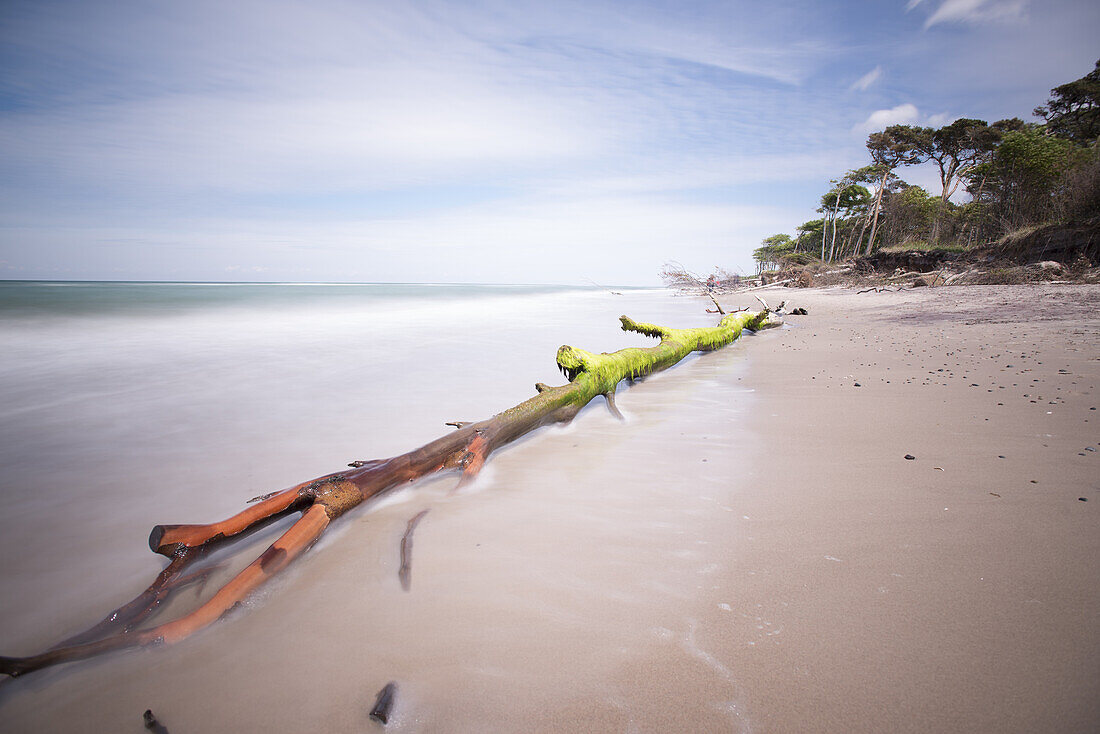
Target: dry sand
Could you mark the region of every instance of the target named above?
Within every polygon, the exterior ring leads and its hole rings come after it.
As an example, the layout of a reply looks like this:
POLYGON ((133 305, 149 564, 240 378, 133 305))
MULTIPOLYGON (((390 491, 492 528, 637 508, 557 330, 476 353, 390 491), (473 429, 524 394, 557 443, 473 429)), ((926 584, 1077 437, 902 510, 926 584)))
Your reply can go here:
POLYGON ((748 380, 761 398, 751 424, 768 442, 767 458, 742 490, 738 510, 751 518, 751 533, 733 543, 743 573, 726 580, 741 608, 758 610, 732 638, 716 631, 710 643, 746 687, 746 706, 758 731, 1086 732, 1100 730, 1100 395, 1100 290, 1093 286, 985 286, 861 294, 840 290, 768 291, 810 311, 775 338, 754 340, 748 380), (755 623, 765 631, 747 647, 755 623))

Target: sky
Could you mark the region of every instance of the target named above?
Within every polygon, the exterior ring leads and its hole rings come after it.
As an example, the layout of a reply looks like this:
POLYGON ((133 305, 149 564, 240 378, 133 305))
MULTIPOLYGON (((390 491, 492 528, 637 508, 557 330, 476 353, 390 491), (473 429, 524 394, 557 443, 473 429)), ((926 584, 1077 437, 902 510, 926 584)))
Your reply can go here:
MULTIPOLYGON (((959 117, 1028 119, 1052 87, 1086 75, 1100 55, 1100 4, 1092 0, 775 0, 769 2, 677 0, 310 0, 171 0, 3 0, 0 4, 0 279, 658 284, 667 261, 703 274, 715 268, 754 273, 751 253, 763 238, 812 219, 830 180, 868 163, 865 136, 892 123, 940 126, 959 117)), ((901 176, 939 194, 938 177, 931 170, 905 169, 901 176)))

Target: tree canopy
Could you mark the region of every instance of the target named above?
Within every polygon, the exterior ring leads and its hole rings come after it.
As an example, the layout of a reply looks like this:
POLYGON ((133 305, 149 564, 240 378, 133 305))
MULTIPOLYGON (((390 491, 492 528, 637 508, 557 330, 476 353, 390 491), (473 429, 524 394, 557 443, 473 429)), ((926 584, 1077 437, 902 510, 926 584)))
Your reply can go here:
POLYGON ((1046 129, 1051 134, 1085 145, 1093 143, 1100 135, 1100 59, 1093 70, 1082 78, 1053 88, 1046 105, 1039 106, 1034 109, 1035 116, 1043 118, 1046 122, 1046 129))

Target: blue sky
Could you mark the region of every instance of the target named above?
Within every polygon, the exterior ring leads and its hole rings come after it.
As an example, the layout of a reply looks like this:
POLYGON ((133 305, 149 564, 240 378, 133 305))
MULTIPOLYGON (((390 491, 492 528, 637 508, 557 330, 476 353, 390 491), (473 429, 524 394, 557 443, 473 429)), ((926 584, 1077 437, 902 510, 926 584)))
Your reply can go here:
MULTIPOLYGON (((752 272, 751 252, 762 238, 810 219, 829 180, 866 163, 865 134, 895 122, 940 125, 957 117, 1026 118, 1055 85, 1084 76, 1100 54, 1100 4, 1090 0, 898 0, 726 2, 311 0, 17 2, 4 0, 0 16, 0 278, 312 281, 484 282, 655 284, 662 264, 673 259, 698 272, 718 266, 752 272)), ((938 179, 930 171, 908 170, 902 175, 938 194, 938 179)))

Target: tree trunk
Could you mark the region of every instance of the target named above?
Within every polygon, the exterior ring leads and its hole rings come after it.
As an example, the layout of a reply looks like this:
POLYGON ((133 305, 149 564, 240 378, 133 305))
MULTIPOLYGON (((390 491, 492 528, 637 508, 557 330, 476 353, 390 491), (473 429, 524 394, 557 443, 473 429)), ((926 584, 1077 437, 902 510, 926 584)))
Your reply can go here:
POLYGON ((823 229, 821 251, 821 260, 825 261, 826 236, 828 221, 828 213, 827 208, 823 207, 823 220, 822 227, 823 229))
POLYGON ((951 185, 958 172, 958 162, 953 159, 948 161, 939 160, 938 164, 941 176, 941 198, 939 208, 935 218, 931 237, 932 243, 938 243, 943 219, 946 215, 949 199, 955 189, 951 185))
POLYGON ((832 233, 830 241, 830 248, 828 262, 832 262, 835 250, 836 230, 836 224, 838 215, 839 207, 840 193, 838 192, 832 219, 832 233))
POLYGON ((865 253, 868 257, 871 254, 877 229, 877 222, 881 206, 881 202, 886 181, 889 171, 885 171, 881 179, 874 206, 874 211, 871 229, 865 253))
POLYGON ((854 245, 852 245, 852 257, 858 257, 862 246, 862 239, 865 232, 870 221, 871 216, 871 212, 867 211, 862 218, 861 227, 858 235, 854 239, 854 245))
POLYGON ((835 211, 832 224, 832 234, 830 238, 830 244, 827 262, 833 262, 835 255, 836 233, 836 221, 837 217, 835 211))
POLYGON ((207 626, 243 602, 245 597, 315 543, 331 522, 364 501, 436 471, 461 470, 460 486, 474 478, 493 451, 546 424, 569 422, 589 401, 603 394, 613 408, 613 394, 619 382, 669 368, 694 351, 712 351, 739 339, 743 329, 756 330, 770 325, 767 307, 758 313, 742 312, 725 315, 715 328, 672 329, 621 317, 622 329, 661 339, 657 346, 597 354, 567 346, 559 348, 556 361, 569 383, 556 387, 536 384, 537 395, 491 418, 473 423, 459 423, 457 430, 412 451, 388 459, 352 462, 352 470, 333 473, 260 498, 253 506, 221 522, 207 525, 157 525, 149 536, 150 549, 170 559, 170 563, 147 590, 87 631, 41 654, 27 657, 0 657, 0 672, 13 677, 55 664, 91 657, 111 650, 144 645, 176 642, 207 626), (182 575, 185 568, 214 548, 295 511, 302 516, 258 558, 193 611, 177 619, 142 630, 135 629, 170 593, 195 577, 182 575))

